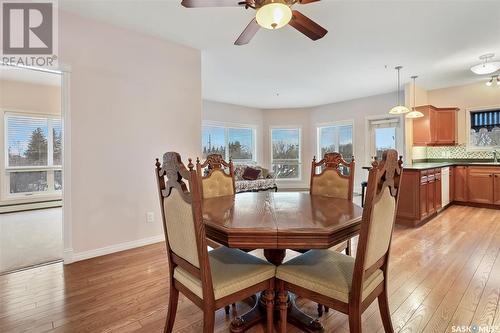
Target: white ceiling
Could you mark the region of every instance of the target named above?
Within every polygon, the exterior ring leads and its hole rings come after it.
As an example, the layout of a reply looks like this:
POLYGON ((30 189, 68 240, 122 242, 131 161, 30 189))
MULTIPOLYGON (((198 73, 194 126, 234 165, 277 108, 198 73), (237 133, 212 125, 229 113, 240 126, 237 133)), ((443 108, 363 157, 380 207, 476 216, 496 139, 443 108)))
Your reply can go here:
POLYGON ((289 26, 276 31, 260 30, 249 45, 236 47, 233 43, 254 15, 253 10, 240 8, 208 8, 186 9, 180 5, 180 0, 91 1, 85 0, 60 0, 60 8, 85 16, 188 45, 202 50, 203 97, 212 100, 261 108, 306 107, 394 91, 396 76, 393 66, 403 65, 402 82, 408 82, 411 74, 419 75, 418 84, 428 89, 432 89, 475 82, 482 79, 468 70, 481 54, 492 52, 497 54, 496 59, 500 59, 500 1, 463 0, 459 1, 351 1, 326 0, 308 5, 295 5, 294 7, 326 28, 329 32, 323 39, 313 42, 289 26))
POLYGON ((17 81, 30 83, 44 85, 57 86, 61 86, 61 76, 58 74, 36 70, 29 69, 17 67, 6 66, 0 65, 0 79, 2 80, 17 81))

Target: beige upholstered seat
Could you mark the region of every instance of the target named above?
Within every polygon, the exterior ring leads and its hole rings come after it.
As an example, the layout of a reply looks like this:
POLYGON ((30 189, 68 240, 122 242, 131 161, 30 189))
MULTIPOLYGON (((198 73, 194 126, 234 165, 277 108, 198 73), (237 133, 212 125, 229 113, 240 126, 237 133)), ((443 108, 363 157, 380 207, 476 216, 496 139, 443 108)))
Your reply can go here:
MULTIPOLYGON (((236 249, 230 249, 226 247, 221 247, 209 252, 209 258, 212 275, 214 294, 216 300, 269 279, 275 275, 275 266, 261 259, 236 249)), ((174 278, 187 287, 198 297, 203 298, 201 281, 178 266, 174 271, 174 278)))
MULTIPOLYGON (((312 250, 281 265, 277 269, 276 277, 279 279, 318 293, 347 303, 349 299, 349 295, 352 285, 354 266, 354 258, 337 252, 326 250, 312 250)), ((379 268, 364 282, 363 295, 363 299, 373 291, 383 280, 383 273, 379 268)))
POLYGON ((349 199, 350 183, 350 178, 346 177, 340 176, 336 170, 326 169, 324 172, 312 178, 311 190, 311 194, 344 199, 349 199))
POLYGON ((219 169, 215 169, 217 170, 213 170, 209 177, 202 179, 203 195, 204 198, 210 198, 230 195, 234 195, 234 185, 232 177, 228 175, 223 171, 219 169))

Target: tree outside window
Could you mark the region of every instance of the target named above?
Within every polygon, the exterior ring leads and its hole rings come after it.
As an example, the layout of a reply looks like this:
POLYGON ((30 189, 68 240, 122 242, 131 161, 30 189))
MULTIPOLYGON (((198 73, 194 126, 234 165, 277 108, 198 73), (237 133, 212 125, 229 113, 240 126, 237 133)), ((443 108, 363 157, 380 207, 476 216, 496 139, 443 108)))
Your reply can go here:
POLYGON ((271 131, 272 157, 272 166, 273 170, 277 176, 277 178, 286 179, 300 179, 301 176, 300 171, 300 128, 273 128, 271 131))

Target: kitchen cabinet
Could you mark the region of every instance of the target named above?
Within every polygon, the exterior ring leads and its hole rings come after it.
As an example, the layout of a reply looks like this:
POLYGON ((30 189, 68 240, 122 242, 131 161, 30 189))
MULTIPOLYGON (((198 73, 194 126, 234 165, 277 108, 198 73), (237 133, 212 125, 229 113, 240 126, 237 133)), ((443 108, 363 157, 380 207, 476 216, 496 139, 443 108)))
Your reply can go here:
POLYGON ((499 170, 494 173, 494 186, 493 184, 494 192, 494 202, 492 202, 496 205, 500 205, 500 170, 499 170))
POLYGON ((449 201, 452 202, 455 200, 455 167, 450 167, 449 170, 449 201))
POLYGON ((435 206, 435 210, 438 211, 442 208, 442 181, 441 177, 442 177, 441 173, 441 169, 435 169, 435 198, 434 202, 435 206))
POLYGON ((435 213, 436 211, 436 183, 435 178, 434 169, 432 169, 428 171, 427 182, 427 194, 426 192, 427 200, 427 215, 431 215, 435 213))
POLYGON ((401 182, 401 191, 399 197, 398 208, 396 222, 400 224, 411 226, 419 225, 436 214, 442 207, 441 194, 441 169, 431 169, 427 170, 404 170, 401 182))
POLYGON ((400 183, 401 188, 397 210, 396 223, 414 227, 424 223, 438 214, 443 208, 443 204, 448 205, 441 200, 445 197, 442 190, 447 188, 446 184, 442 184, 444 177, 449 177, 449 196, 450 204, 481 206, 500 209, 500 166, 467 166, 460 165, 449 167, 449 173, 443 172, 447 168, 431 168, 422 170, 409 168, 405 169, 400 183))
POLYGON ((468 170, 468 176, 467 180, 468 186, 468 202, 476 203, 493 204, 493 195, 494 179, 492 170, 487 169, 483 168, 474 167, 470 167, 468 170))
POLYGON ((453 168, 454 170, 454 201, 461 202, 466 202, 467 200, 467 167, 465 166, 457 166, 453 168))
POLYGON ((424 114, 424 117, 413 119, 413 146, 434 146, 455 145, 457 142, 457 112, 459 109, 455 107, 445 108, 437 108, 431 105, 418 106, 416 109, 424 114))
POLYGON ((473 203, 497 205, 500 205, 500 168, 484 167, 468 167, 468 201, 473 203))

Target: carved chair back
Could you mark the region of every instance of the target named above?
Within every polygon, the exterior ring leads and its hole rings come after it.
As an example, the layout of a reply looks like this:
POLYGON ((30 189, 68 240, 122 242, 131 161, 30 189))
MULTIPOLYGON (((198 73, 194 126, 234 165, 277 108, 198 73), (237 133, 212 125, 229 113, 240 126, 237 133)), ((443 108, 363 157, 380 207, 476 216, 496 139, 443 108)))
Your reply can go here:
POLYGON ((380 162, 374 161, 369 173, 365 204, 363 209, 363 213, 355 264, 351 297, 353 302, 361 302, 363 282, 371 276, 377 269, 382 269, 385 281, 392 234, 395 220, 400 187, 400 183, 402 175, 402 157, 398 158, 398 154, 396 150, 391 149, 383 152, 382 159, 380 162))
POLYGON ((232 195, 236 194, 235 193, 234 170, 233 161, 226 162, 220 154, 211 154, 207 156, 206 162, 201 163, 197 158, 196 167, 201 187, 202 198, 208 198, 232 195), (208 174, 203 176, 203 170, 208 166, 208 174))
POLYGON ((326 153, 323 158, 317 163, 314 156, 311 168, 310 194, 352 200, 353 194, 355 163, 353 156, 351 162, 347 163, 342 157, 340 153, 335 152, 333 153, 326 153), (348 174, 346 175, 341 172, 341 169, 348 169, 348 174), (315 170, 320 169, 319 173, 315 170))
POLYGON ((202 215, 202 206, 199 179, 191 160, 189 158, 188 170, 182 161, 180 155, 176 152, 166 152, 163 157, 163 165, 156 159, 155 172, 157 180, 162 216, 169 266, 170 278, 172 278, 175 268, 179 267, 200 280, 202 284, 203 296, 205 300, 214 299, 213 288, 207 249, 207 245, 202 215))

